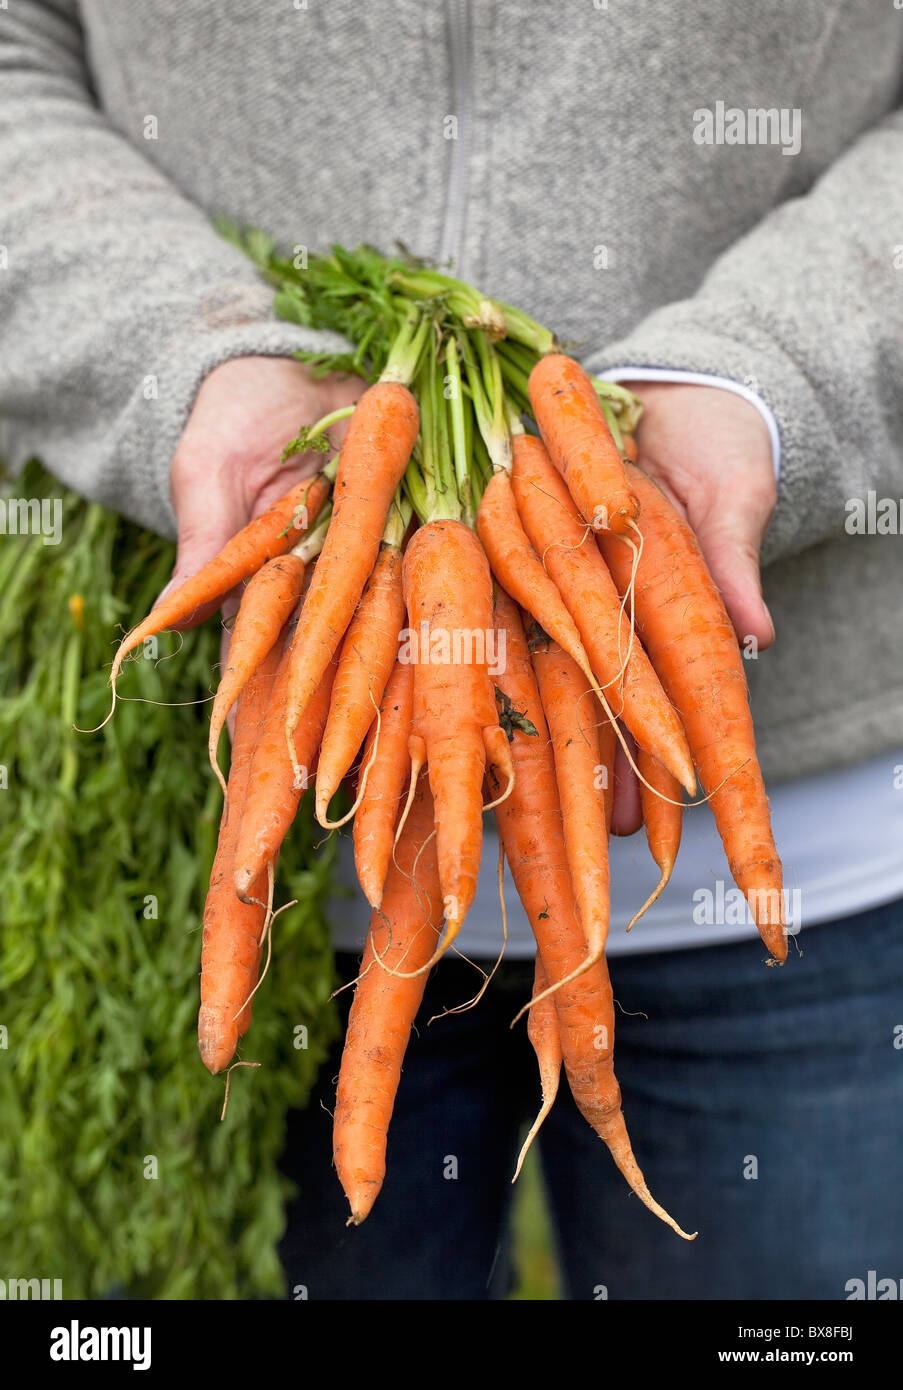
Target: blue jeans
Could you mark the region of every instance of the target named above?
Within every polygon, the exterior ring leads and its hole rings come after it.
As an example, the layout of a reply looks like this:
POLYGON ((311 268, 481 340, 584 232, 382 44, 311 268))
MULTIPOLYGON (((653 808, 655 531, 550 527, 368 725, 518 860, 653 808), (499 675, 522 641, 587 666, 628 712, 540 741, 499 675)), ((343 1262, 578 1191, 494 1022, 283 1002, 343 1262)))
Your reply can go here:
MULTIPOLYGON (((538 1141, 567 1299, 594 1299, 604 1285, 609 1299, 844 1299, 850 1279, 903 1278, 903 1047, 903 900, 803 932, 783 968, 768 969, 757 943, 615 959, 611 966, 617 1013, 616 1067, 635 1153, 657 1198, 698 1240, 685 1243, 648 1212, 626 1187, 603 1145, 575 1109, 565 1082, 538 1141)), ((508 1229, 515 1155, 540 1098, 536 1066, 523 1022, 510 1031, 509 1021, 530 993, 533 967, 522 961, 503 965, 479 1006, 427 1025, 428 1018, 471 997, 480 981, 471 967, 448 958, 433 973, 408 1053, 389 1136, 387 1180, 370 1217, 359 1229, 345 1227, 347 1208, 330 1159, 332 1111, 341 1044, 327 1062, 310 1108, 291 1117, 284 1169, 298 1184, 281 1253, 290 1288, 303 1284, 310 1299, 482 1299, 506 1295, 510 1279, 508 1229)), ((357 960, 345 955, 338 962, 347 979, 356 973, 357 960)))

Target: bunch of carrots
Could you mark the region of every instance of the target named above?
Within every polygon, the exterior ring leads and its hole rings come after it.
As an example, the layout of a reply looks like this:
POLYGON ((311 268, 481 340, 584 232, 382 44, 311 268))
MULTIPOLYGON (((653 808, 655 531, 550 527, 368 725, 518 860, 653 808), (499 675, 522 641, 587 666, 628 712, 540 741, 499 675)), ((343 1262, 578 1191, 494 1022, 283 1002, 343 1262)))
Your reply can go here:
POLYGON ((541 1077, 542 1106, 527 1145, 554 1101, 562 1064, 575 1100, 637 1196, 682 1236, 687 1235, 652 1197, 631 1148, 613 1064, 614 1008, 605 952, 609 923, 609 843, 615 749, 619 742, 640 779, 646 838, 665 887, 678 852, 685 795, 709 801, 736 883, 746 893, 773 962, 786 959, 781 876, 755 744, 738 641, 690 527, 634 461, 639 402, 623 388, 592 378, 530 317, 406 256, 337 248, 297 269, 256 236, 246 245, 276 288, 278 311, 297 321, 341 330, 353 351, 306 358, 316 371, 355 371, 369 382, 357 404, 302 429, 285 453, 331 452, 328 430, 350 415, 341 451, 231 540, 216 558, 162 601, 121 643, 112 668, 113 694, 124 658, 148 638, 245 585, 210 721, 210 760, 226 794, 203 926, 199 1047, 212 1074, 227 1068, 247 1027, 264 951, 271 941, 276 861, 304 793, 313 787, 317 819, 328 830, 352 821, 356 872, 373 912, 344 1044, 335 1111, 334 1161, 356 1224, 366 1219, 385 1177, 387 1133, 407 1043, 430 971, 453 944, 475 896, 485 811, 494 809, 503 851, 536 939, 535 987, 524 1010, 541 1077), (222 724, 237 703, 228 783, 217 763, 222 724), (334 797, 352 778, 353 806, 331 820, 334 797), (490 644, 504 658, 487 670, 490 644))

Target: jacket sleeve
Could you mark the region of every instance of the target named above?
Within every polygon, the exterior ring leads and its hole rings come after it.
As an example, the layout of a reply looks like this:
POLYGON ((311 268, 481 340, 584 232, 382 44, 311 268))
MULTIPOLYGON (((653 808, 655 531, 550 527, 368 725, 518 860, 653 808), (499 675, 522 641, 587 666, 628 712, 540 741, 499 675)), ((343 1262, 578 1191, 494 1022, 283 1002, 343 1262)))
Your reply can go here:
POLYGON ((218 235, 205 216, 155 168, 136 145, 115 131, 94 104, 75 0, 17 0, 0 12, 0 454, 14 471, 35 454, 62 480, 87 497, 101 501, 165 535, 176 534, 168 487, 170 460, 201 382, 216 365, 242 355, 287 355, 299 348, 340 346, 339 338, 278 321, 271 311, 271 294, 247 259, 218 235))
POLYGON ((781 462, 778 504, 762 551, 765 565, 844 531, 847 500, 875 490, 879 496, 903 498, 903 191, 903 111, 898 111, 862 137, 822 176, 807 195, 782 204, 715 262, 695 296, 655 310, 624 339, 590 355, 587 364, 599 376, 626 366, 678 369, 734 379, 762 398, 779 424, 781 462))

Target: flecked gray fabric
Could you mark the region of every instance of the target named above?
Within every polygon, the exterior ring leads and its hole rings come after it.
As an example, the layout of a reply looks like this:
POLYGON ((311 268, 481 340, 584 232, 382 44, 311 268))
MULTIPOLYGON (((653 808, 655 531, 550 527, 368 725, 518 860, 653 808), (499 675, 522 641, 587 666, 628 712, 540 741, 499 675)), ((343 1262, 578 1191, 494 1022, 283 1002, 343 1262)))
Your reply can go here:
POLYGON ((288 245, 370 240, 389 249, 397 237, 425 257, 450 249, 463 276, 548 322, 598 369, 622 364, 691 369, 747 381, 774 410, 782 439, 781 499, 766 543, 765 589, 780 634, 774 651, 748 666, 762 762, 770 780, 805 774, 903 743, 903 537, 844 535, 845 500, 867 490, 903 499, 903 114, 903 15, 885 0, 724 0, 537 3, 533 0, 367 0, 190 0, 12 0, 0 13, 0 247, 0 449, 16 466, 35 453, 69 484, 170 535, 175 529, 168 493, 168 464, 200 382, 216 364, 242 354, 286 354, 318 337, 275 320, 251 268, 210 229, 216 211, 267 227, 288 245), (776 145, 696 144, 693 113, 716 104, 802 111, 802 149, 790 158, 776 145))

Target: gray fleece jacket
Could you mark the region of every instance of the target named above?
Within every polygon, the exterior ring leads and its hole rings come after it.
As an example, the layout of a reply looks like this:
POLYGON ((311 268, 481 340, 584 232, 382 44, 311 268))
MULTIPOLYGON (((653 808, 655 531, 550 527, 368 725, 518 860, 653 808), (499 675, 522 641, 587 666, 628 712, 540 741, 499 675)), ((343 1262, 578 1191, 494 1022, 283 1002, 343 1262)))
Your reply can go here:
POLYGON ((748 670, 763 766, 769 779, 802 775, 903 744, 903 538, 845 531, 849 498, 903 498, 903 11, 884 0, 546 0, 0 0, 0 449, 15 466, 36 453, 67 483, 166 534, 175 533, 167 482, 170 459, 201 380, 216 364, 243 354, 288 354, 317 336, 273 319, 268 288, 209 225, 216 211, 269 228, 288 245, 402 241, 423 256, 452 259, 462 275, 577 341, 595 371, 636 364, 716 374, 750 385, 775 413, 781 440, 780 500, 764 547, 766 597, 778 628, 777 646, 748 670))

